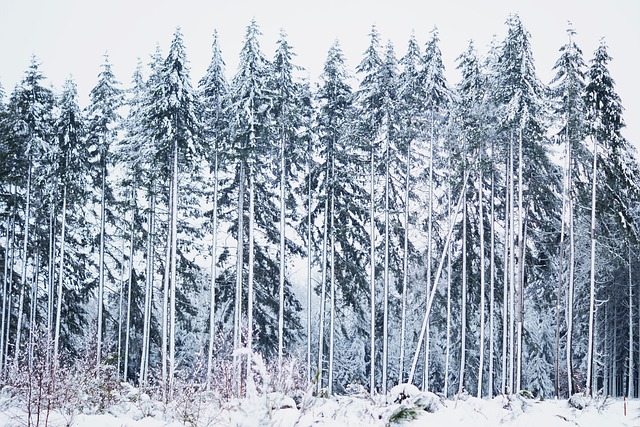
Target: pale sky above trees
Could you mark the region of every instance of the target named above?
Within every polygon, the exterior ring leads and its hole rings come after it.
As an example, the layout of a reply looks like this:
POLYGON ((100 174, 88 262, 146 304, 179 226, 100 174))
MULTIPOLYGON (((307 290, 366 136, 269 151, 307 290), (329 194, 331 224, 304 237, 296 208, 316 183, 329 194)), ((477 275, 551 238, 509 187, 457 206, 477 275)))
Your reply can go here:
POLYGON ((504 23, 509 13, 517 12, 532 36, 532 46, 538 74, 544 84, 549 82, 559 47, 566 42, 567 21, 571 21, 578 34, 576 40, 589 62, 601 37, 605 37, 613 60, 610 69, 625 108, 626 137, 640 148, 640 84, 636 75, 637 42, 640 38, 640 2, 629 0, 543 0, 539 1, 507 0, 421 2, 413 0, 382 1, 378 0, 328 0, 313 2, 291 0, 261 1, 256 0, 224 1, 185 0, 178 2, 163 0, 0 0, 0 81, 8 95, 21 78, 34 53, 42 63, 42 70, 57 91, 71 74, 77 83, 81 103, 85 105, 91 88, 95 83, 105 51, 109 53, 117 78, 128 87, 138 57, 146 65, 158 42, 165 53, 176 25, 182 28, 194 82, 202 76, 210 59, 212 35, 215 28, 219 31, 220 43, 229 74, 235 72, 244 31, 251 18, 255 18, 263 31, 262 45, 268 57, 273 53, 280 28, 284 28, 297 55, 295 62, 306 69, 311 80, 317 80, 328 49, 336 38, 340 39, 350 70, 354 69, 366 48, 371 24, 377 24, 384 44, 388 38, 394 43, 398 55, 404 54, 409 36, 413 30, 422 49, 434 24, 439 29, 444 62, 451 84, 459 79, 454 60, 465 48, 470 38, 482 53, 495 33, 501 40, 506 28, 504 23))

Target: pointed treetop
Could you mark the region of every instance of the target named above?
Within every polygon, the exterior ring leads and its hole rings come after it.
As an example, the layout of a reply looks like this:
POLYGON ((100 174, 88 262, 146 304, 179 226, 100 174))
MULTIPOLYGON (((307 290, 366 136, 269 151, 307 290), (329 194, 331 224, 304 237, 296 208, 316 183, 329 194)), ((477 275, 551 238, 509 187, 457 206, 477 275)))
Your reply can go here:
POLYGON ((380 55, 380 36, 375 25, 373 25, 370 34, 369 32, 370 41, 369 45, 364 54, 364 57, 356 69, 356 73, 368 73, 375 72, 380 66, 382 62, 380 55))

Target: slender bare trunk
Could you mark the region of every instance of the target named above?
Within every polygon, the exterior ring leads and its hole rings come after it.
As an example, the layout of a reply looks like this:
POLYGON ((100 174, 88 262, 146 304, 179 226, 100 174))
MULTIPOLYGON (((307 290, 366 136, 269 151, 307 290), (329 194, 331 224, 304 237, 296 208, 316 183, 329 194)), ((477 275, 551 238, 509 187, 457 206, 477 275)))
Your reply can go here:
POLYGON ((285 211, 285 194, 286 190, 285 181, 286 177, 285 170, 285 145, 283 136, 281 141, 280 154, 280 255, 279 290, 278 336, 278 363, 279 369, 282 369, 284 341, 284 296, 285 274, 285 211))
POLYGON ((519 154, 518 177, 518 216, 519 220, 518 237, 519 248, 518 265, 518 312, 517 335, 518 340, 517 346, 516 392, 521 390, 522 362, 523 326, 524 312, 524 272, 526 244, 526 223, 524 207, 523 192, 524 183, 523 180, 523 144, 522 129, 519 132, 519 146, 518 150, 519 154))
MULTIPOLYGON (((152 183, 149 199, 148 226, 147 244, 146 265, 145 297, 144 302, 143 327, 143 337, 140 370, 140 377, 139 381, 142 386, 146 385, 149 361, 150 336, 152 296, 152 292, 154 280, 154 256, 153 239, 155 232, 155 202, 154 187, 152 183)), ((132 191, 132 205, 135 210, 135 187, 132 191)))
POLYGON ((375 175, 375 154, 374 147, 372 144, 370 156, 370 210, 369 214, 370 220, 370 393, 373 397, 375 390, 375 187, 374 189, 375 181, 374 179, 375 175))
POLYGON ((629 312, 629 328, 628 363, 628 381, 627 398, 631 399, 633 397, 635 385, 634 384, 634 369, 633 358, 634 352, 633 319, 633 286, 632 277, 631 254, 631 243, 629 240, 628 245, 628 276, 629 294, 628 298, 629 312))
POLYGON ((247 367, 246 372, 248 384, 253 380, 251 369, 252 364, 253 338, 253 332, 254 326, 253 322, 254 298, 254 242, 255 238, 254 234, 255 222, 255 188, 254 175, 255 171, 252 164, 249 173, 249 233, 248 237, 249 241, 248 254, 248 288, 247 297, 248 301, 247 316, 247 367))
POLYGON ((97 337, 96 360, 96 367, 99 369, 102 357, 102 344, 103 312, 104 290, 104 262, 105 240, 105 214, 106 194, 105 190, 106 184, 106 167, 103 165, 101 169, 101 194, 100 217, 100 233, 99 256, 99 265, 98 290, 97 303, 98 307, 97 324, 97 337))
POLYGON ((213 199, 212 222, 211 266, 210 293, 209 331, 206 383, 207 390, 210 390, 213 368, 213 352, 215 332, 215 319, 216 289, 215 289, 217 274, 217 243, 218 221, 218 152, 216 148, 214 155, 214 184, 213 199))
POLYGON ((479 182, 478 204, 479 210, 479 229, 480 251, 480 343, 478 375, 477 397, 482 398, 482 390, 484 363, 485 321, 485 271, 486 269, 484 235, 484 211, 483 206, 484 202, 483 195, 483 176, 482 153, 480 153, 479 182))
MULTIPOLYGON (((333 383, 335 336, 336 320, 336 295, 335 272, 335 208, 334 204, 335 200, 334 192, 332 190, 331 199, 331 207, 330 216, 331 214, 330 237, 331 244, 330 255, 331 259, 330 264, 331 273, 330 282, 330 308, 329 353, 328 382, 327 389, 330 396, 333 392, 333 383)), ((335 176, 334 164, 332 161, 332 176, 335 176)))
POLYGON ((133 269, 134 247, 134 224, 133 217, 130 226, 129 254, 128 271, 129 275, 127 283, 127 303, 125 327, 125 339, 124 362, 123 378, 125 383, 128 381, 128 367, 130 342, 131 328, 130 329, 132 295, 133 279, 133 269))
POLYGON ((169 349, 169 397, 173 396, 175 373, 175 350, 176 328, 176 298, 177 276, 177 243, 178 199, 178 149, 177 140, 174 141, 173 158, 172 179, 171 220, 171 257, 170 304, 170 326, 169 349))
POLYGON ((242 297, 244 258, 244 194, 245 190, 244 186, 245 164, 241 160, 239 168, 239 181, 238 200, 237 253, 236 280, 234 314, 234 334, 233 338, 234 342, 234 353, 233 358, 236 392, 239 398, 242 390, 241 371, 241 360, 237 352, 241 347, 242 327, 242 297))
POLYGON ((65 184, 63 187, 63 202, 61 214, 62 218, 60 252, 60 260, 58 278, 57 301, 55 326, 54 345, 53 359, 55 368, 59 365, 59 347, 61 327, 61 319, 63 294, 64 272, 65 245, 66 231, 66 220, 67 198, 67 189, 65 184))
MULTIPOLYGON (((318 359, 318 373, 317 392, 320 393, 323 382, 324 346, 324 329, 325 315, 326 293, 327 249, 328 232, 329 210, 329 194, 325 195, 324 217, 323 232, 322 255, 321 291, 321 295, 319 319, 318 359)), ((332 189, 328 189, 328 192, 332 192, 332 189)))
POLYGON ((491 147, 491 196, 490 245, 490 278, 489 327, 490 332, 489 345, 489 372, 488 385, 489 397, 493 399, 494 393, 494 364, 495 342, 494 330, 495 328, 495 277, 495 222, 496 218, 495 213, 495 180, 493 168, 494 152, 493 141, 491 147))
POLYGON ((511 202, 509 189, 511 177, 509 173, 511 166, 511 160, 509 157, 507 160, 505 172, 506 179, 505 188, 504 226, 504 240, 503 263, 503 296, 502 329, 502 343, 501 378, 501 393, 507 393, 507 353, 508 323, 508 301, 509 297, 508 292, 509 271, 510 227, 510 206, 511 202))
POLYGON ((467 250, 466 237, 467 230, 466 223, 467 219, 466 196, 466 190, 463 194, 462 215, 462 283, 461 306, 461 328, 460 359, 459 382, 458 393, 462 393, 464 389, 466 354, 466 327, 467 323, 466 312, 467 288, 467 250))
POLYGON ((311 225, 312 198, 311 175, 311 158, 310 147, 307 157, 307 174, 308 178, 307 199, 307 320, 307 381, 310 385, 312 380, 311 368, 312 370, 311 361, 311 338, 312 333, 311 328, 311 310, 312 282, 311 272, 312 262, 312 242, 311 225))
POLYGON ((384 271, 383 294, 383 343, 382 390, 386 391, 388 384, 387 372, 388 364, 388 344, 389 336, 388 332, 389 310, 389 247, 389 186, 389 167, 390 143, 388 134, 385 139, 385 197, 384 220, 385 225, 384 232, 384 271))
POLYGON ((408 274, 408 255, 409 213, 410 172, 410 162, 411 158, 410 141, 407 144, 404 202, 404 234, 403 257, 403 274, 402 283, 401 306, 401 330, 400 345, 399 368, 398 383, 404 383, 404 363, 405 351, 406 329, 406 318, 408 274))
POLYGON ((590 241, 591 245, 590 254, 590 286, 588 339, 587 356, 587 378, 586 378, 589 396, 593 393, 592 383, 594 355, 594 334, 595 300, 595 264, 596 242, 595 230, 596 224, 596 200, 597 178, 597 140, 592 137, 593 141, 593 161, 592 180, 591 215, 591 220, 590 241))
MULTIPOLYGON (((32 173, 31 158, 29 155, 28 177, 27 175, 26 197, 25 216, 24 225, 23 248, 22 255, 21 278, 19 304, 17 314, 16 335, 16 339, 14 351, 14 363, 17 367, 21 338, 24 297, 24 293, 26 286, 28 251, 28 244, 31 201, 31 177, 32 173)), ((30 329, 36 326, 34 325, 30 325, 30 329)))
POLYGON ((449 219, 449 226, 447 235, 433 283, 426 307, 422 325, 417 344, 412 361, 411 371, 407 382, 412 383, 414 376, 418 360, 427 328, 427 324, 429 321, 431 309, 437 288, 436 284, 439 282, 444 262, 447 256, 449 247, 453 233, 455 223, 462 208, 463 196, 466 191, 469 174, 467 172, 464 178, 461 193, 458 200, 454 214, 449 219))

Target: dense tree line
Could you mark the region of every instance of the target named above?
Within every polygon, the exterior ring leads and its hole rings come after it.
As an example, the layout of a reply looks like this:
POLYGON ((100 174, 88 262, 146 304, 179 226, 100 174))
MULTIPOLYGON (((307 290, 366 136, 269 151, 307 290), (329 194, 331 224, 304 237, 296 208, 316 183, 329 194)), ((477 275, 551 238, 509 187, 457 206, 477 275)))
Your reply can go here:
POLYGON ((537 395, 565 397, 577 391, 636 396, 640 382, 640 321, 639 170, 635 150, 622 135, 624 110, 607 67, 611 59, 602 41, 587 66, 570 27, 548 86, 537 77, 529 34, 516 14, 506 19, 507 35, 481 56, 472 42, 456 61, 462 79, 454 84, 446 81, 436 28, 422 49, 413 35, 403 56, 372 27, 369 46, 352 76, 338 41, 329 50, 317 84, 301 79, 293 48, 282 31, 272 60, 262 53, 258 23, 248 25, 237 71, 229 80, 216 32, 208 70, 194 87, 180 30, 176 31, 166 57, 158 46, 147 67, 139 64, 127 90, 118 81, 106 56, 86 109, 79 108, 75 83, 69 79, 58 94, 49 89, 36 57, 9 96, 0 90, 0 254, 2 281, 0 323, 0 372, 27 366, 43 358, 54 369, 84 355, 80 349, 90 348, 97 367, 113 366, 120 377, 143 387, 158 383, 169 398, 178 377, 212 386, 229 372, 235 394, 243 393, 254 357, 262 357, 277 370, 284 370, 285 360, 296 360, 308 383, 329 393, 343 393, 349 384, 360 384, 375 394, 403 381, 449 395, 467 390, 482 398, 526 389, 537 395))

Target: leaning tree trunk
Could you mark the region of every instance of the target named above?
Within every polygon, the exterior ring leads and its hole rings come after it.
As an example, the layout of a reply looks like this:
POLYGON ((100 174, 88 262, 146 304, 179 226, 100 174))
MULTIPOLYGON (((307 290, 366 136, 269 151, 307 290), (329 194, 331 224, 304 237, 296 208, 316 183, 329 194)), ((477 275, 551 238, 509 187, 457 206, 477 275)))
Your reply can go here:
POLYGON ((447 256, 453 233, 455 223, 462 209, 463 199, 464 194, 467 190, 467 186, 469 174, 467 172, 464 178, 461 193, 457 202, 455 212, 449 219, 449 227, 436 273, 433 281, 434 285, 431 289, 427 302, 426 308, 418 340, 412 361, 411 369, 409 374, 408 383, 413 383, 413 380, 417 365, 430 316, 431 309, 437 288, 436 284, 439 282, 446 256, 447 256))

